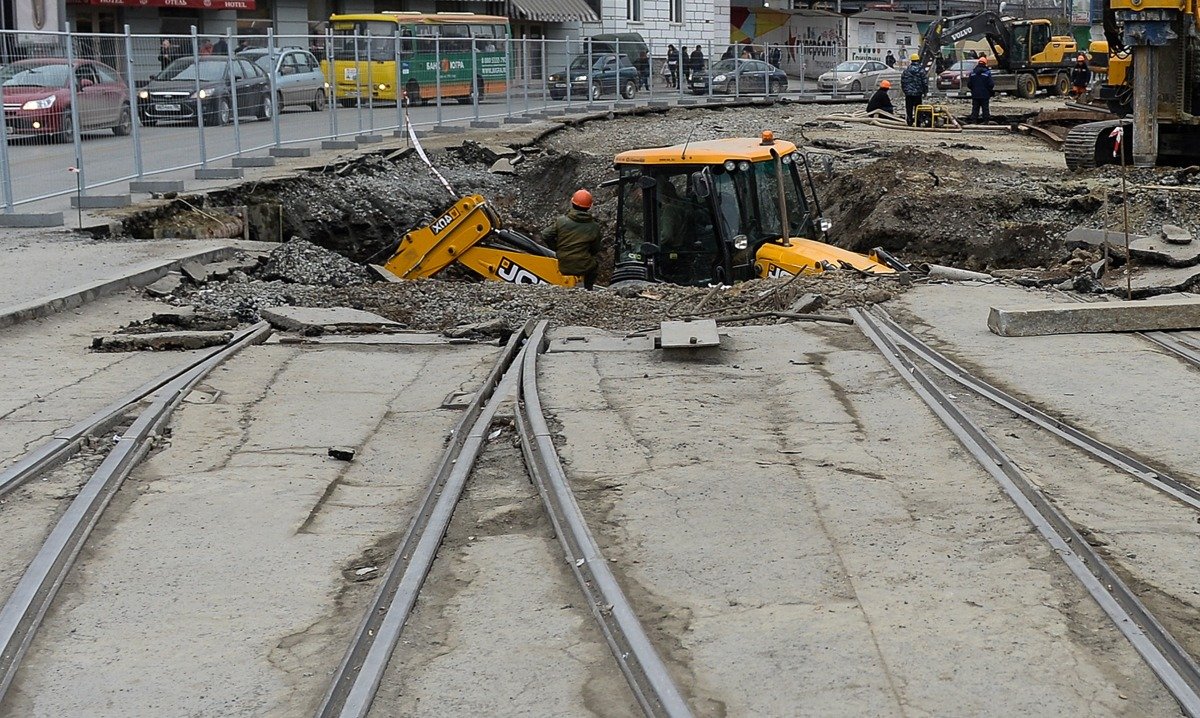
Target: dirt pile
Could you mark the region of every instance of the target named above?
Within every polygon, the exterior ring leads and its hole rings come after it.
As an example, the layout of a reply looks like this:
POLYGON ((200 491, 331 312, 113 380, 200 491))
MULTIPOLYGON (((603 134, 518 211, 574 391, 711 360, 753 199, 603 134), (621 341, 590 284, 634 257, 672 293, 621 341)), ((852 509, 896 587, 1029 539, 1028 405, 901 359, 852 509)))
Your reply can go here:
POLYGON ((322 248, 302 239, 293 239, 272 250, 259 273, 262 278, 268 280, 278 279, 289 283, 341 287, 366 283, 370 279, 367 270, 339 254, 322 248))

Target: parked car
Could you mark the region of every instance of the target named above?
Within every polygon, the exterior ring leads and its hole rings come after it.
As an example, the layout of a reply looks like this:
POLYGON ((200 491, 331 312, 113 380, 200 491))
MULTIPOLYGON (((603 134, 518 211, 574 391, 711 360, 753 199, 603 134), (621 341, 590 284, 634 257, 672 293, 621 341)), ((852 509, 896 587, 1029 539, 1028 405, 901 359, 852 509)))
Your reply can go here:
POLYGON ((939 74, 936 80, 936 86, 938 90, 959 89, 978 63, 974 58, 970 60, 959 60, 946 70, 939 74))
POLYGON ((783 71, 762 60, 732 59, 719 60, 707 70, 693 74, 689 83, 690 90, 697 95, 708 94, 711 77, 712 93, 717 94, 754 94, 768 91, 772 94, 784 93, 788 88, 788 77, 783 71))
POLYGON ((127 84, 116 70, 103 63, 87 60, 78 60, 71 64, 63 58, 40 58, 18 61, 5 67, 3 85, 5 123, 11 135, 46 135, 68 140, 72 134, 72 94, 68 80, 74 77, 76 111, 80 132, 111 129, 115 135, 128 135, 133 127, 127 84))
POLYGON ((640 75, 623 51, 620 56, 613 54, 603 54, 590 56, 592 63, 590 77, 588 70, 589 55, 578 55, 572 61, 566 71, 552 74, 548 79, 551 99, 562 100, 568 96, 568 79, 571 98, 585 98, 598 99, 606 94, 619 94, 624 98, 629 99, 636 96, 640 75), (589 89, 589 76, 592 84, 589 89))
POLYGON ((638 33, 612 33, 595 35, 584 40, 590 48, 594 57, 598 53, 609 53, 614 54, 619 53, 625 55, 631 63, 635 63, 643 52, 649 53, 649 47, 642 36, 638 33))
POLYGON ((825 91, 833 90, 851 92, 874 91, 882 80, 888 80, 894 83, 899 80, 901 72, 888 66, 881 61, 871 60, 851 60, 840 63, 832 70, 818 76, 818 89, 825 91))
POLYGON ((225 125, 233 119, 235 87, 237 111, 239 115, 251 115, 263 120, 270 119, 275 109, 266 72, 258 65, 248 60, 236 58, 231 62, 226 57, 201 57, 197 64, 189 57, 176 59, 139 91, 139 113, 144 125, 153 125, 160 121, 197 121, 197 99, 202 108, 204 123, 208 125, 225 125))
POLYGON ((328 84, 321 70, 319 62, 313 54, 300 48, 278 48, 273 56, 267 48, 243 50, 235 57, 252 61, 268 73, 274 73, 276 94, 275 105, 278 112, 289 106, 304 105, 315 111, 323 111, 328 99, 328 84))

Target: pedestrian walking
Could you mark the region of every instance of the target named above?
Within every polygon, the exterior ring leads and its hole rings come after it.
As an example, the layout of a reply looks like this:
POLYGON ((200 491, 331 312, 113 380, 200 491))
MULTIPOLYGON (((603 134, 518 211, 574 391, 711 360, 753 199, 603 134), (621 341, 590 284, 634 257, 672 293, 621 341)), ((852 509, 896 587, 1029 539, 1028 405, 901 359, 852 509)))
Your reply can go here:
POLYGON ((779 47, 777 46, 771 48, 768 55, 769 57, 769 62, 775 69, 781 69, 782 53, 779 47))
POLYGON ((890 114, 895 114, 895 109, 890 98, 889 92, 891 87, 890 81, 885 79, 880 82, 879 87, 869 100, 866 108, 868 113, 878 110, 882 110, 890 114))
POLYGON ((1086 92, 1091 79, 1091 72, 1087 64, 1087 59, 1085 55, 1079 54, 1076 63, 1072 70, 1070 75, 1072 87, 1071 96, 1078 98, 1086 92))
POLYGON ((901 89, 905 96, 906 116, 907 124, 911 126, 914 124, 914 116, 915 108, 921 104, 924 96, 928 91, 928 78, 920 59, 920 55, 915 53, 910 56, 911 64, 903 72, 901 76, 901 89))
POLYGON ((566 214, 558 216, 542 233, 542 239, 556 254, 560 273, 566 276, 582 277, 585 289, 592 290, 598 271, 598 258, 601 248, 602 230, 591 213, 593 198, 589 190, 581 189, 574 193, 571 199, 571 208, 566 214))
POLYGON ((224 38, 220 38, 213 46, 212 50, 214 55, 223 56, 228 55, 228 46, 227 42, 224 38))
POLYGON ((635 63, 635 67, 639 73, 639 89, 650 90, 649 81, 650 83, 650 62, 648 52, 643 49, 635 63))
POLYGON ((697 45, 690 55, 691 65, 691 76, 697 75, 705 70, 705 63, 706 59, 700 45, 697 45))
POLYGON ((677 85, 679 69, 679 53, 673 44, 669 44, 666 59, 666 75, 668 79, 668 84, 673 87, 677 85))
POLYGON ((892 51, 893 50, 888 49, 884 61, 888 68, 894 68, 896 63, 896 58, 892 51))
POLYGON ((972 111, 967 122, 974 122, 981 121, 985 123, 990 121, 990 112, 989 105, 990 99, 994 93, 994 81, 987 63, 986 57, 980 57, 976 66, 968 78, 967 83, 971 93, 972 101, 972 111))
POLYGON ((181 56, 181 49, 173 45, 170 39, 164 38, 160 46, 160 51, 158 58, 161 68, 164 69, 176 59, 181 56))

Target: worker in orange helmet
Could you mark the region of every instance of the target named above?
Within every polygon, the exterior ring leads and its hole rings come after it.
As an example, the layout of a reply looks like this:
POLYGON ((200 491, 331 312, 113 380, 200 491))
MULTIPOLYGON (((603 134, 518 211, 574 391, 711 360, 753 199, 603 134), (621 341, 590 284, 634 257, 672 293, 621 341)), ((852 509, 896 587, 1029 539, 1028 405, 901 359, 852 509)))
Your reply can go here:
POLYGON ((1091 72, 1085 55, 1081 54, 1077 56, 1076 64, 1072 69, 1070 75, 1072 88, 1071 95, 1077 98, 1083 95, 1086 91, 1091 79, 1091 72))
POLYGON ((881 110, 891 115, 895 115, 895 109, 890 98, 889 92, 891 88, 891 82, 885 79, 881 81, 878 88, 869 100, 866 109, 869 114, 877 110, 881 110))
POLYGON ((560 273, 582 277, 585 289, 593 289, 599 266, 598 259, 601 248, 601 228, 591 213, 593 202, 592 194, 587 189, 578 189, 571 198, 571 208, 566 214, 558 216, 542 233, 543 241, 556 252, 560 273))

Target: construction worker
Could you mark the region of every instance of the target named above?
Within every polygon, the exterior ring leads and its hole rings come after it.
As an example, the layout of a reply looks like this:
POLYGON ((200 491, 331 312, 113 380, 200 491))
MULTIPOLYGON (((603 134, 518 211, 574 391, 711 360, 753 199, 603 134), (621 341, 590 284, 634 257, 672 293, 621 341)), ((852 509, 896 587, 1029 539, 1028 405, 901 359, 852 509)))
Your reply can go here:
POLYGON ((994 92, 994 82, 987 61, 986 57, 980 57, 975 67, 966 81, 972 97, 972 111, 967 122, 979 122, 981 115, 984 123, 990 121, 989 101, 994 92))
POLYGON ((914 116, 915 108, 922 103, 923 97, 928 91, 928 78, 921 62, 920 54, 913 53, 910 58, 910 65, 903 72, 901 76, 901 88, 905 96, 907 125, 914 125, 914 116))
POLYGON ((1091 72, 1087 64, 1087 57, 1081 53, 1077 58, 1076 64, 1072 69, 1070 77, 1072 86, 1071 95, 1077 98, 1084 94, 1086 91, 1091 79, 1091 72))
POLYGON ((553 223, 542 232, 542 238, 546 245, 556 252, 559 270, 563 275, 582 277, 585 289, 592 290, 598 271, 598 258, 601 248, 601 228, 590 212, 593 205, 593 195, 586 189, 578 189, 571 198, 571 208, 567 213, 556 218, 553 223))
POLYGON ((879 87, 869 100, 866 108, 868 113, 878 110, 882 110, 890 114, 895 114, 895 109, 890 98, 889 93, 891 86, 890 81, 885 79, 880 82, 879 87))

